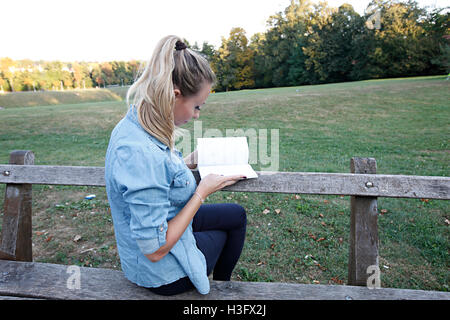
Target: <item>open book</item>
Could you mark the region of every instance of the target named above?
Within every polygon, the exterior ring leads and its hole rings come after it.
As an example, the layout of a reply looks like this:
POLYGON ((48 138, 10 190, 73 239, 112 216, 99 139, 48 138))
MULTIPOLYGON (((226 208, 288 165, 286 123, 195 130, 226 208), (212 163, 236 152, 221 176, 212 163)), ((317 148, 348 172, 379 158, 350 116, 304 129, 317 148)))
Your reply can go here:
POLYGON ((220 174, 225 176, 234 175, 242 175, 247 177, 247 179, 258 177, 256 173, 248 163, 249 161, 249 150, 246 137, 227 137, 223 138, 198 138, 197 148, 198 152, 198 168, 201 178, 202 178, 211 173, 220 174))

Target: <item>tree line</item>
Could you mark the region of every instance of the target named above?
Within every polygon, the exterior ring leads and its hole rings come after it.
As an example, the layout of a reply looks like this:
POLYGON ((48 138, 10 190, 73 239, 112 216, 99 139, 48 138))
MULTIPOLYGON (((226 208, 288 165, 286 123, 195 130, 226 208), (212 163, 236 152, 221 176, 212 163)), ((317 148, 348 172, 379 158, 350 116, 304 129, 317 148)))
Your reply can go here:
MULTIPOLYGON (((364 15, 359 15, 348 3, 337 8, 329 7, 326 1, 314 5, 308 0, 291 0, 290 5, 283 11, 272 15, 267 22, 267 30, 247 38, 245 30, 238 27, 232 29, 228 37, 223 37, 219 49, 205 41, 200 47, 197 43, 189 46, 205 55, 209 60, 217 76, 216 91, 221 91, 353 81, 370 79, 442 74, 449 72, 450 40, 449 13, 443 8, 430 10, 420 7, 416 1, 374 0, 368 6, 364 15)), ((0 86, 6 91, 47 90, 69 88, 80 88, 103 87, 111 85, 130 85, 138 73, 141 61, 118 61, 98 63, 78 62, 70 63, 21 60, 15 61, 4 57, 0 62, 0 86)))
POLYGON ((83 89, 97 87, 105 87, 113 85, 128 85, 132 84, 138 72, 141 62, 136 60, 129 61, 95 62, 73 62, 65 63, 58 61, 43 61, 19 60, 15 61, 9 58, 0 58, 0 90, 5 91, 59 90, 74 89, 78 88, 83 89))

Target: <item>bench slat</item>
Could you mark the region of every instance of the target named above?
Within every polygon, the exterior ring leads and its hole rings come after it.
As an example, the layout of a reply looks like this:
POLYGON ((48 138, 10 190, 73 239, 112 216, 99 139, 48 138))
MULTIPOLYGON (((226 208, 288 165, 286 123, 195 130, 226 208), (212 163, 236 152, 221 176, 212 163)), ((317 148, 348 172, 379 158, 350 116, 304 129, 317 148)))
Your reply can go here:
POLYGON ((211 292, 207 295, 201 295, 195 290, 182 294, 170 297, 156 295, 145 289, 137 286, 127 280, 121 271, 107 269, 80 267, 80 288, 68 289, 67 282, 72 283, 69 277, 73 277, 73 272, 69 271, 69 266, 45 263, 6 261, 0 260, 0 296, 29 298, 46 299, 96 299, 119 300, 123 299, 164 300, 182 299, 197 300, 254 300, 272 300, 277 299, 288 300, 292 299, 319 300, 343 300, 347 299, 366 300, 427 299, 450 300, 450 293, 446 292, 403 289, 382 288, 371 290, 365 287, 337 285, 318 285, 283 283, 239 282, 235 281, 228 282, 211 281, 211 292))
MULTIPOLYGON (((422 198, 450 200, 450 178, 437 176, 423 176, 368 174, 332 173, 286 172, 274 172, 260 171, 258 179, 252 179, 241 181, 234 185, 224 188, 225 191, 286 193, 333 195, 365 196, 403 198, 422 198)), ((21 166, 13 165, 0 165, 0 183, 15 183, 88 186, 105 186, 104 173, 104 167, 51 166, 25 165, 21 166)), ((193 171, 195 178, 199 180, 198 171, 193 171)))
POLYGON ((0 183, 14 183, 60 185, 91 186, 105 186, 104 171, 103 167, 62 166, 29 165, 0 165, 0 183))

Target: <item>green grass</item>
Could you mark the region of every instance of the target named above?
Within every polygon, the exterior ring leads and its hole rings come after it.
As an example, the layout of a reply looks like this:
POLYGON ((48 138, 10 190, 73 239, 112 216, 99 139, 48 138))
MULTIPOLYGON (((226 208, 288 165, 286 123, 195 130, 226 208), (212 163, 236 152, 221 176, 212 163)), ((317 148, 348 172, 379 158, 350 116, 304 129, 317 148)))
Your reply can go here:
MULTIPOLYGON (((449 176, 450 106, 450 82, 443 77, 419 77, 421 78, 391 79, 310 86, 253 90, 211 94, 201 114, 203 131, 214 127, 224 133, 226 129, 280 129, 279 170, 309 172, 349 172, 351 156, 376 157, 378 173, 393 174, 449 176)), ((236 202, 245 207, 248 215, 247 237, 242 256, 232 278, 247 281, 276 281, 331 284, 346 283, 350 218, 349 197, 219 192, 209 197, 208 202, 236 202)), ((123 100, 42 106, 6 108, 0 111, 0 163, 7 163, 10 151, 18 149, 34 150, 37 165, 59 165, 103 166, 105 153, 111 130, 128 109, 123 100)), ((450 282, 449 235, 450 208, 448 201, 378 198, 379 217, 380 261, 382 286, 390 287, 448 291, 450 282)), ((33 248, 35 261, 116 268, 120 267, 104 188, 33 186, 33 248), (84 200, 84 196, 91 193, 98 195, 93 201, 84 200), (80 240, 72 241, 79 234, 80 240)), ((193 123, 183 127, 190 130, 193 144, 193 123)), ((257 171, 265 167, 259 163, 253 166, 257 171)))
POLYGON ((86 102, 115 101, 121 101, 126 91, 126 87, 113 87, 115 88, 101 89, 87 89, 83 90, 79 89, 60 91, 40 91, 34 92, 30 91, 26 92, 17 92, 0 94, 0 107, 7 108, 39 106, 44 105, 51 105, 70 104, 86 102))

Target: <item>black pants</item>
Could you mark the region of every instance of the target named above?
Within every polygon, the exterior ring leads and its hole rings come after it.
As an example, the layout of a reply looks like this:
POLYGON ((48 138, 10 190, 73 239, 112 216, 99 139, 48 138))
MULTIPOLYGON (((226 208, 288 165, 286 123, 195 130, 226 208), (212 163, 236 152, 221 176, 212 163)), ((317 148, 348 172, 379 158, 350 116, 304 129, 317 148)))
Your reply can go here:
MULTIPOLYGON (((197 246, 204 255, 207 263, 207 276, 213 271, 213 280, 229 281, 233 270, 240 256, 244 244, 246 229, 246 216, 245 209, 239 205, 223 203, 224 204, 205 204, 201 206, 194 217, 192 226, 197 246)), ((182 293, 195 287, 187 276, 172 283, 155 288, 148 288, 153 292, 162 295, 172 295, 182 293)))

